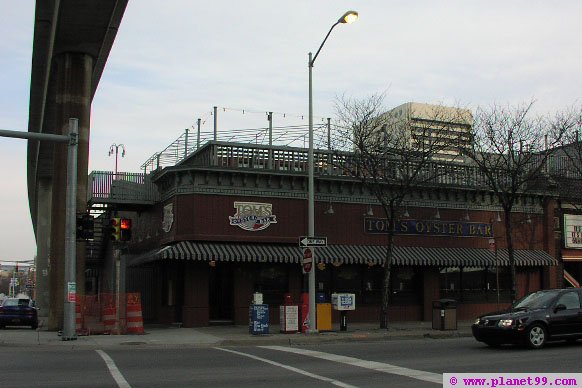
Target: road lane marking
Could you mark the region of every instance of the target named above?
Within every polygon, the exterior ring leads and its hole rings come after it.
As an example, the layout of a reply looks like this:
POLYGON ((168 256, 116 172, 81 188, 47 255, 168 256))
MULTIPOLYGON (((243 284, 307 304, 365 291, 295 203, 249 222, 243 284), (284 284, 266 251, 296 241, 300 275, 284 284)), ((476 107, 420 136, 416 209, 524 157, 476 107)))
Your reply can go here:
POLYGON ((95 350, 101 357, 105 362, 112 376, 116 382, 119 388, 131 388, 131 385, 126 381, 124 377, 119 370, 114 362, 107 353, 101 350, 95 350))
POLYGON ((250 354, 223 348, 215 347, 215 349, 231 353, 250 358, 270 364, 276 366, 316 379, 327 382, 340 387, 349 388, 359 388, 356 386, 350 385, 337 380, 331 379, 324 376, 314 374, 301 369, 279 363, 250 354))
POLYGON ((442 376, 441 374, 412 369, 401 367, 395 365, 360 359, 356 358, 315 351, 302 349, 279 346, 258 346, 261 348, 287 352, 314 357, 327 360, 350 365, 373 370, 385 373, 394 374, 439 384, 442 384, 442 376))

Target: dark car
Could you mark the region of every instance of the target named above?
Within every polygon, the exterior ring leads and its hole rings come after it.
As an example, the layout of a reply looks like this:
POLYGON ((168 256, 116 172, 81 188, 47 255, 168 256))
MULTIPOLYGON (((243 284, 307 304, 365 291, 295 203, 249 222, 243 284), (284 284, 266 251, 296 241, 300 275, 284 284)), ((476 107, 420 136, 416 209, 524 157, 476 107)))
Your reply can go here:
POLYGON ((32 330, 38 328, 38 319, 37 310, 34 306, 34 300, 23 298, 6 298, 0 307, 0 328, 4 328, 7 326, 31 326, 32 330))
POLYGON ((503 312, 487 314, 478 318, 472 326, 473 335, 477 340, 485 343, 490 346, 497 346, 508 343, 517 344, 524 344, 531 348, 537 349, 543 347, 547 341, 560 340, 574 341, 582 337, 582 288, 562 289, 542 290, 529 294, 515 304, 509 309, 503 312))

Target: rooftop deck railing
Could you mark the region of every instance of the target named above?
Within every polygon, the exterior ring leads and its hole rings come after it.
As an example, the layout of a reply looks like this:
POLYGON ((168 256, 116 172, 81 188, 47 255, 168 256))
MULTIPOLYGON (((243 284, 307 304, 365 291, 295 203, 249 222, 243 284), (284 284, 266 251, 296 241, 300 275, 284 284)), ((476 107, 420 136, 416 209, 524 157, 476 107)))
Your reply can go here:
MULTIPOLYGON (((214 141, 209 141, 186 158, 179 161, 176 167, 185 166, 268 171, 276 173, 295 173, 307 175, 308 150, 304 148, 214 141)), ((160 199, 156 186, 150 181, 150 176, 143 173, 117 173, 102 171, 95 171, 90 174, 89 185, 89 200, 98 203, 119 202, 152 203, 160 199)), ((424 166, 420 172, 418 181, 431 185, 454 187, 481 188, 489 187, 486 176, 474 165, 469 162, 436 160, 424 166)), ((319 176, 352 177, 358 175, 357 166, 352 160, 353 154, 346 152, 338 152, 316 149, 314 153, 314 175, 319 176)), ((553 155, 547 159, 541 171, 553 177, 581 179, 580 169, 574 168, 573 162, 566 156, 553 155)), ((386 180, 399 180, 407 167, 398 161, 387 161, 383 175, 386 180)), ((531 163, 541 163, 542 159, 533 158, 531 163)), ((412 161, 409 169, 415 169, 412 161)), ((500 179, 504 175, 500 170, 500 179)), ((161 167, 154 171, 162 171, 161 167)))

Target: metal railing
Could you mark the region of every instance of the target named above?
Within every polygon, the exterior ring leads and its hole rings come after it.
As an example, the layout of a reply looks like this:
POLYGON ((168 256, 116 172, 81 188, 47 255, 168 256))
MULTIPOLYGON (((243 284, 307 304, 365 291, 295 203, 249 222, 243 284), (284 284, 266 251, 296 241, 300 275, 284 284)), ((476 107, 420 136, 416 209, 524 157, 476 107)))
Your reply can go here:
MULTIPOLYGON (((279 172, 307 174, 307 148, 213 141, 207 141, 204 145, 189 154, 188 165, 200 167, 261 170, 279 172)), ((152 204, 160 198, 157 187, 152 183, 148 175, 141 173, 117 173, 102 171, 95 171, 90 174, 88 196, 88 200, 94 203, 124 203, 152 204)), ((417 180, 426 184, 453 187, 465 187, 476 188, 489 187, 484 173, 469 161, 456 161, 436 160, 423 167, 417 180)), ((316 149, 314 153, 314 174, 321 176, 354 177, 358 175, 358 167, 354 160, 354 154, 349 152, 341 152, 316 149)), ((561 155, 552 155, 545 162, 542 172, 550 176, 566 178, 580 179, 582 175, 569 158, 561 155)), ((407 166, 396 160, 392 161, 388 160, 382 173, 383 178, 388 181, 401 179, 408 169, 414 171, 413 161, 407 166)), ((544 159, 532 158, 531 165, 541 163, 544 159)), ((178 166, 185 158, 176 158, 178 166)), ((185 149, 180 152, 188 153, 185 149)))
MULTIPOLYGON (((140 166, 144 173, 148 173, 162 168, 176 165, 197 151, 210 142, 231 142, 235 141, 246 146, 256 145, 261 146, 286 147, 301 147, 306 148, 307 144, 308 130, 308 125, 295 125, 297 126, 275 127, 271 128, 239 129, 235 131, 230 131, 218 132, 215 140, 213 132, 202 132, 198 134, 188 130, 183 133, 175 140, 163 150, 152 155, 140 166), (271 130, 271 136, 268 135, 271 130)), ((323 144, 324 140, 327 136, 327 129, 326 125, 321 124, 314 126, 314 133, 318 143, 323 144)))
POLYGON ((87 199, 89 203, 123 203, 152 204, 159 199, 159 193, 156 186, 151 182, 150 178, 142 173, 134 173, 120 172, 116 173, 109 171, 94 171, 89 174, 88 184, 87 199))

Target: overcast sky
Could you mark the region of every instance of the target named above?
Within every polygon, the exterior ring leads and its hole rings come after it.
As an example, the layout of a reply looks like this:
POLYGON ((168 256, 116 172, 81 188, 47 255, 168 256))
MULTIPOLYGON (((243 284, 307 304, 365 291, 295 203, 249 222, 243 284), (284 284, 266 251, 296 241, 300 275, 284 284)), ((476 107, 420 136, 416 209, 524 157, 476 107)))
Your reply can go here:
MULTIPOLYGON (((126 156, 119 159, 119 171, 138 172, 141 165, 154 153, 162 150, 201 117, 206 131, 212 130, 212 106, 219 106, 219 131, 267 126, 265 112, 273 110, 275 126, 307 124, 308 51, 315 52, 331 26, 346 10, 355 9, 361 17, 354 25, 337 25, 317 60, 313 69, 315 120, 334 116, 333 101, 339 95, 362 97, 386 91, 386 107, 393 107, 409 101, 460 105, 472 109, 493 104, 518 104, 535 100, 535 112, 549 113, 581 102, 582 86, 582 33, 580 25, 582 1, 491 0, 487 1, 385 0, 352 1, 330 0, 295 0, 263 1, 130 0, 93 103, 90 145, 90 170, 113 170, 115 160, 107 155, 111 144, 125 144, 126 156)), ((0 0, 0 129, 27 131, 34 12, 34 0, 0 0)), ((0 260, 28 260, 34 257, 36 249, 29 213, 26 183, 26 145, 24 140, 0 138, 0 159, 3 183, 0 192, 0 260)))

